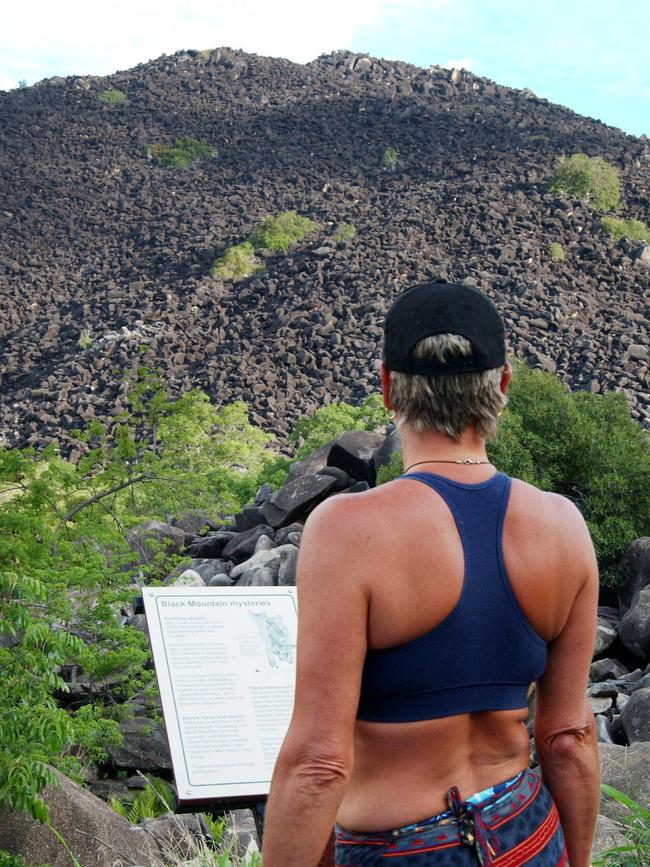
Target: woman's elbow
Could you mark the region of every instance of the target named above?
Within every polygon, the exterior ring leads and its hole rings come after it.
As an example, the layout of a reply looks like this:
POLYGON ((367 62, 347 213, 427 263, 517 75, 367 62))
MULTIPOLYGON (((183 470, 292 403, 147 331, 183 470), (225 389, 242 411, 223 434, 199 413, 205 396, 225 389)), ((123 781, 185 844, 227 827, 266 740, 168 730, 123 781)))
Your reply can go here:
POLYGON ((346 787, 351 776, 353 763, 352 757, 348 750, 328 750, 311 747, 306 749, 284 748, 279 756, 276 770, 284 776, 290 778, 298 789, 306 794, 317 795, 322 792, 346 787))

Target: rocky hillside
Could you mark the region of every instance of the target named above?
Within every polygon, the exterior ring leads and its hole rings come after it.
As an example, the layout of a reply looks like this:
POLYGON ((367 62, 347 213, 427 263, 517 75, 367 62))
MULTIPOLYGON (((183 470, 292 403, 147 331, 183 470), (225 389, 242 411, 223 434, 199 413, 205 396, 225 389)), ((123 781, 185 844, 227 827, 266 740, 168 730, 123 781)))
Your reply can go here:
POLYGON ((253 418, 283 439, 296 416, 332 399, 356 400, 376 390, 382 314, 396 291, 430 275, 471 281, 490 292, 505 315, 512 351, 536 365, 555 370, 575 389, 624 389, 635 417, 650 425, 650 271, 629 244, 616 245, 601 231, 599 214, 545 192, 558 156, 578 151, 607 158, 622 170, 625 216, 650 221, 650 149, 648 143, 536 97, 471 75, 336 52, 304 66, 220 48, 212 52, 180 52, 108 77, 50 79, 26 89, 0 93, 0 441, 7 444, 66 442, 66 432, 94 417, 109 420, 124 403, 123 371, 141 363, 161 366, 174 394, 196 384, 221 403, 242 397, 252 408, 253 418), (287 253, 265 257, 266 270, 237 284, 208 275, 214 258, 244 239, 261 218, 292 209, 319 222, 319 232, 287 253), (183 170, 146 158, 149 144, 171 144, 181 136, 208 142, 215 152, 183 170), (333 231, 342 220, 356 227, 356 238, 337 245, 333 231), (105 104, 99 94, 113 88, 125 93, 123 104, 105 104), (548 249, 553 241, 565 248, 565 261, 554 261, 548 249), (381 166, 387 148, 398 152, 391 168, 381 166))

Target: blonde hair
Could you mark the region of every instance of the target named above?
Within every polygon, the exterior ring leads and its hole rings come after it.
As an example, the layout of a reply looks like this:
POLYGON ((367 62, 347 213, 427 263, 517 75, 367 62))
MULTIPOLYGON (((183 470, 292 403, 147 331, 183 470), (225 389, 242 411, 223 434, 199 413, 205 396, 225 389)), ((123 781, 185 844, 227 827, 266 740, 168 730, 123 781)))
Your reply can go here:
MULTIPOLYGON (((478 433, 488 438, 495 438, 498 418, 506 404, 507 399, 500 389, 503 366, 478 372, 465 372, 447 375, 431 375, 409 374, 392 371, 389 398, 394 410, 399 414, 399 424, 406 424, 418 433, 428 430, 434 430, 458 440, 469 424, 475 423, 478 433)), ((471 355, 472 349, 470 342, 460 335, 447 333, 428 337, 418 342, 412 352, 415 358, 433 358, 443 362, 451 358, 471 355)))

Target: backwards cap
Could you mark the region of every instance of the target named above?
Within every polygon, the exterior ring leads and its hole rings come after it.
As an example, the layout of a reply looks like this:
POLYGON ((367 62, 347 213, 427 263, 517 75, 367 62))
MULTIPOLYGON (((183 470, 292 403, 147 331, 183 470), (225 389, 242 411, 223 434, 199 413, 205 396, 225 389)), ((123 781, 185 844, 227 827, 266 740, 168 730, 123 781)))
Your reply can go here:
POLYGON ((389 370, 410 374, 445 375, 490 369, 504 366, 506 359, 505 337, 503 323, 494 303, 481 292, 465 285, 432 282, 414 286, 400 294, 387 313, 384 332, 384 363, 389 370), (433 358, 414 358, 413 349, 421 339, 444 333, 453 333, 465 337, 473 348, 470 356, 453 357, 443 361, 433 358))

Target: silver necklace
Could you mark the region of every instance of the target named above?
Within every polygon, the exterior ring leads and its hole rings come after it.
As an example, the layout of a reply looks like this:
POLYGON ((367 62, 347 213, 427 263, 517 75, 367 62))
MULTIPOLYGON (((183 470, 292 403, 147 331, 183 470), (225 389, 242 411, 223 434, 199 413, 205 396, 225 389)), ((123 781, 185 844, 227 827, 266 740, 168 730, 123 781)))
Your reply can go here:
POLYGON ((407 467, 404 471, 405 474, 411 469, 419 465, 430 463, 461 464, 459 465, 481 465, 490 464, 490 460, 476 460, 469 458, 460 458, 462 459, 450 460, 443 460, 433 459, 416 462, 407 467))

